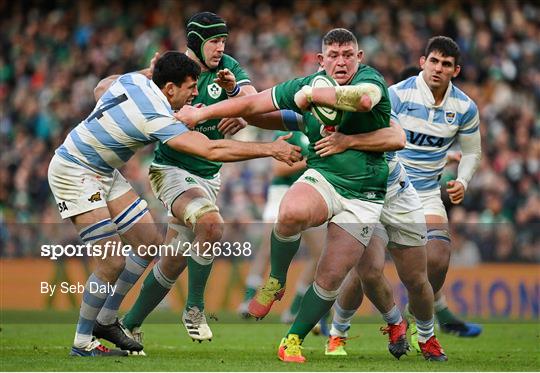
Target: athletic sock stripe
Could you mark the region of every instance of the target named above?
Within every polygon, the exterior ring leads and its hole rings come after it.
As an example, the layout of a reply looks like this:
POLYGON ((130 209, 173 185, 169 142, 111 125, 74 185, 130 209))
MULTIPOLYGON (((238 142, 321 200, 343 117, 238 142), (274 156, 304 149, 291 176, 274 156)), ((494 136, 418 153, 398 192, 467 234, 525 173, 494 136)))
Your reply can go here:
POLYGON ((78 321, 76 333, 79 334, 86 335, 84 336, 92 335, 94 325, 95 321, 93 320, 87 319, 81 316, 79 318, 79 323, 78 321))
POLYGON ((90 237, 84 238, 82 239, 84 243, 89 243, 93 241, 101 240, 101 239, 114 236, 118 232, 115 230, 111 230, 113 231, 105 232, 105 233, 90 237))
POLYGON ((133 224, 137 222, 140 218, 149 211, 148 208, 145 208, 131 219, 127 222, 119 227, 118 228, 119 231, 121 231, 133 224))
POLYGON ((428 240, 441 240, 446 242, 451 243, 451 241, 448 237, 437 235, 428 235, 428 240))
POLYGON ((126 282, 126 283, 133 284, 140 278, 140 274, 134 273, 125 268, 122 272, 119 277, 119 279, 126 282))
POLYGON ((314 291, 317 296, 322 299, 326 301, 334 301, 337 297, 339 293, 339 290, 329 291, 322 288, 315 282, 312 285, 314 291))
POLYGON ((107 224, 112 223, 111 220, 112 219, 105 219, 89 227, 85 230, 81 232, 80 233, 80 237, 84 239, 84 236, 89 233, 107 224))
POLYGON ((132 268, 136 266, 131 266, 130 260, 131 261, 135 264, 141 268, 141 274, 147 268, 151 261, 152 260, 149 261, 137 255, 132 251, 130 255, 126 260, 126 267, 130 266, 129 270, 132 272, 136 273, 136 268, 132 268))
POLYGON ((132 210, 142 201, 141 198, 139 198, 131 204, 127 209, 114 219, 114 223, 116 224, 119 222, 132 210))
POLYGON ((273 231, 274 236, 278 241, 285 242, 293 242, 299 240, 301 237, 301 233, 299 233, 295 235, 287 237, 281 235, 276 232, 275 225, 273 231))

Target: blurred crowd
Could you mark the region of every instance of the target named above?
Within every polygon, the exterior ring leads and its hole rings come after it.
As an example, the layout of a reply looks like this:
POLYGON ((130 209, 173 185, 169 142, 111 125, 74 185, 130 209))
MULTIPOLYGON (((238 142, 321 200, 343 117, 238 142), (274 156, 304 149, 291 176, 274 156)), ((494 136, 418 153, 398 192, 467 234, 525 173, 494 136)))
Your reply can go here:
MULTIPOLYGON (((540 125, 540 5, 535 1, 477 1, 471 0, 429 1, 277 1, 237 0, 228 2, 208 1, 50 1, 0 2, 0 256, 32 255, 31 243, 37 234, 51 235, 52 229, 42 227, 61 222, 47 183, 47 167, 54 150, 63 140, 70 129, 87 116, 94 106, 93 89, 99 80, 110 74, 133 71, 146 66, 154 52, 174 49, 185 50, 185 21, 194 13, 205 10, 214 11, 226 19, 230 31, 226 52, 235 57, 248 72, 256 89, 262 90, 284 80, 314 72, 317 68, 316 55, 321 49, 321 37, 332 27, 345 27, 354 32, 365 55, 364 61, 381 71, 389 85, 397 82, 404 67, 417 65, 428 37, 444 34, 455 39, 462 50, 462 73, 454 82, 476 102, 480 110, 483 153, 482 163, 470 185, 464 203, 456 208, 448 204, 454 244, 454 265, 473 265, 482 261, 540 262, 540 125), (42 228, 28 229, 30 223, 42 228)), ((239 223, 260 220, 270 179, 268 159, 224 165, 220 205, 226 221, 239 223)), ((128 163, 123 172, 137 190, 145 195, 158 220, 164 221, 163 209, 153 197, 147 182, 146 169, 152 158, 152 147, 148 147, 128 163)), ((246 128, 238 136, 242 139, 271 139, 269 132, 246 128)), ((455 176, 456 165, 450 163, 442 182, 455 176)))

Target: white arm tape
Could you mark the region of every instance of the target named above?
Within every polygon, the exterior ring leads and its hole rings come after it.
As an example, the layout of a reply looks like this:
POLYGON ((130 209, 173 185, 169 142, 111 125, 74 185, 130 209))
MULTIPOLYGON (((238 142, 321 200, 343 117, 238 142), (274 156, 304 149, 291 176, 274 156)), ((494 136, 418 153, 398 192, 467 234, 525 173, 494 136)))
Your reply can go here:
POLYGON ((462 153, 462 157, 458 166, 458 174, 456 180, 463 184, 466 191, 468 186, 468 185, 480 163, 481 157, 481 140, 480 131, 473 132, 475 133, 464 135, 459 135, 458 138, 462 153))
POLYGON ((335 88, 336 94, 336 103, 334 108, 346 111, 357 111, 358 103, 363 95, 367 95, 371 101, 371 110, 381 100, 382 94, 381 89, 376 85, 372 83, 361 83, 356 85, 340 86, 335 88))

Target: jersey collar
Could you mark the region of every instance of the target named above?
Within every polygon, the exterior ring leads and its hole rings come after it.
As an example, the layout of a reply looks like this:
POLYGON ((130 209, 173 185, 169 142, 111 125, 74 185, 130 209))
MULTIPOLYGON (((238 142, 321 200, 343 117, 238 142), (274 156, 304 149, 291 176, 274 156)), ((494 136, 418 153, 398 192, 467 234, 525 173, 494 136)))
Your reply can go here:
POLYGON ((429 88, 422 75, 424 71, 421 71, 416 78, 416 85, 424 99, 425 103, 429 106, 434 108, 438 107, 442 107, 445 103, 453 87, 452 81, 450 81, 440 105, 435 105, 435 100, 433 94, 429 88))

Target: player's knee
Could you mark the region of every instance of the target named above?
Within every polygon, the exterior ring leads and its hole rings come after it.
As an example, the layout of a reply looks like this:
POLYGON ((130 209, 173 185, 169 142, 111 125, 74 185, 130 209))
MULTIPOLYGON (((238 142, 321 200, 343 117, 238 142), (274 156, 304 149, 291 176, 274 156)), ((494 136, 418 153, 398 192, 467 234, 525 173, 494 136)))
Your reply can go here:
POLYGON ((418 294, 424 292, 426 288, 430 287, 426 274, 422 273, 418 273, 413 275, 401 279, 406 289, 410 293, 418 294))
POLYGON ((199 239, 205 242, 216 242, 220 241, 223 235, 224 228, 224 224, 222 219, 218 212, 209 212, 200 217, 200 218, 197 222, 196 228, 196 232, 199 239))
POLYGON ((339 289, 343 281, 345 276, 342 271, 333 268, 331 269, 327 269, 323 271, 318 272, 316 278, 316 282, 324 289, 331 291, 339 289))
POLYGON ((305 211, 300 210, 293 206, 286 206, 281 208, 279 213, 278 220, 278 225, 281 227, 290 227, 290 229, 299 227, 303 228, 306 226, 306 222, 308 218, 305 211))
POLYGON ((217 228, 212 226, 219 222, 223 223, 219 214, 219 208, 209 199, 205 197, 196 197, 187 203, 184 209, 183 220, 185 225, 192 227, 193 231, 198 223, 209 224, 213 231, 217 228), (216 214, 209 214, 214 213, 216 214))
POLYGON ((375 263, 361 263, 363 264, 356 267, 357 272, 363 283, 368 284, 379 283, 383 278, 383 272, 384 266, 380 266, 375 263))

